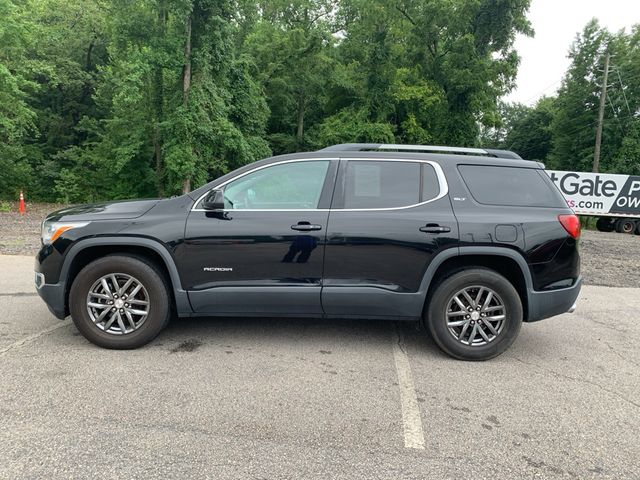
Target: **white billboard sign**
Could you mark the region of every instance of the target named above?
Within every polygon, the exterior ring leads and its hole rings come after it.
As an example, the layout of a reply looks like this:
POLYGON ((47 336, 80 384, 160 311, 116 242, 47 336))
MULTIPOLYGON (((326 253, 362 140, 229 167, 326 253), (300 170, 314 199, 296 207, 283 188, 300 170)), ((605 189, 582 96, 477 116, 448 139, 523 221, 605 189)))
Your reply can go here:
POLYGON ((565 198, 569 207, 573 209, 577 214, 611 216, 633 216, 640 217, 640 176, 579 172, 558 171, 548 170, 546 172, 558 187, 565 198))

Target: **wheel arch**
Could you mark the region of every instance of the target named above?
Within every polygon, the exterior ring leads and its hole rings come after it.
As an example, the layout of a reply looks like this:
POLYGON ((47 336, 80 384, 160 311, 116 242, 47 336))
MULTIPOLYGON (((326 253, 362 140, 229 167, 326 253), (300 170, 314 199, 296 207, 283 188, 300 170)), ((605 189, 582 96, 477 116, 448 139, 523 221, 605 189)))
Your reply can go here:
POLYGON ((519 294, 523 307, 524 320, 527 321, 529 317, 530 301, 529 294, 533 284, 529 268, 523 256, 510 248, 489 247, 461 247, 457 249, 446 250, 434 258, 427 270, 420 289, 425 292, 424 309, 428 305, 430 297, 439 283, 453 273, 472 266, 488 268, 501 274, 513 284, 519 294))
POLYGON ((68 309, 68 302, 69 292, 75 278, 82 268, 96 259, 113 254, 124 254, 141 257, 155 264, 165 275, 170 285, 174 303, 178 314, 192 312, 186 292, 182 288, 180 278, 173 257, 163 244, 155 240, 139 237, 102 237, 82 240, 73 245, 65 257, 59 278, 65 282, 65 309, 68 309))

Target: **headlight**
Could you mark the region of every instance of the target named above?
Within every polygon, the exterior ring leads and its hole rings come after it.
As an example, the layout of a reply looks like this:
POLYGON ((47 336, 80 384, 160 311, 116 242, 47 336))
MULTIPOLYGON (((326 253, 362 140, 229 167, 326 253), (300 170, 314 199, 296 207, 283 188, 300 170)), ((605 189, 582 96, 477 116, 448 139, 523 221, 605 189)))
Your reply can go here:
POLYGON ((78 228, 86 226, 89 222, 50 222, 45 220, 42 225, 42 231, 41 236, 43 245, 47 245, 52 243, 63 233, 71 229, 78 228))

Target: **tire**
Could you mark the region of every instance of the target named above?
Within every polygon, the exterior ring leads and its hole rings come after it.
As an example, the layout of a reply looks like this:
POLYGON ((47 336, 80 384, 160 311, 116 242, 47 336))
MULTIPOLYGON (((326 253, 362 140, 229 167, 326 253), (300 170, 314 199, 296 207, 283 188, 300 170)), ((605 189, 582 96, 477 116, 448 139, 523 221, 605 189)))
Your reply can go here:
POLYGON ((637 220, 636 222, 636 226, 635 233, 636 235, 640 235, 640 220, 637 220))
POLYGON ((155 338, 167 324, 171 315, 171 295, 166 279, 156 266, 142 258, 123 255, 108 255, 90 263, 79 272, 72 285, 69 296, 69 308, 73 321, 78 329, 87 340, 101 347, 112 349, 133 349, 143 346, 155 338), (114 277, 120 291, 118 295, 113 282, 114 277))
POLYGON ((463 360, 480 361, 491 359, 503 353, 515 340, 520 330, 523 319, 523 312, 521 300, 514 286, 503 276, 492 270, 478 267, 454 273, 437 285, 427 304, 425 322, 436 344, 446 353, 455 358, 463 360), (468 307, 476 305, 468 302, 462 291, 466 291, 472 301, 478 300, 480 311, 474 310, 468 311, 468 307), (457 295, 467 309, 465 314, 461 306, 453 299, 457 295), (464 325, 454 326, 451 331, 449 322, 467 323, 466 331, 464 325), (498 318, 502 316, 503 320, 492 320, 487 322, 488 318, 498 318), (476 295, 480 289, 484 290, 478 299, 476 295), (490 302, 484 304, 491 291, 490 302), (476 329, 475 338, 471 338, 474 327, 476 329), (488 325, 492 326, 495 334, 491 333, 488 325), (481 335, 480 328, 489 341, 481 335))
POLYGON ((596 228, 598 231, 605 232, 613 232, 615 229, 615 221, 608 217, 599 217, 596 223, 596 228))
POLYGON ((636 227, 636 222, 631 219, 621 218, 616 221, 615 225, 615 229, 617 233, 631 234, 635 231, 636 227))

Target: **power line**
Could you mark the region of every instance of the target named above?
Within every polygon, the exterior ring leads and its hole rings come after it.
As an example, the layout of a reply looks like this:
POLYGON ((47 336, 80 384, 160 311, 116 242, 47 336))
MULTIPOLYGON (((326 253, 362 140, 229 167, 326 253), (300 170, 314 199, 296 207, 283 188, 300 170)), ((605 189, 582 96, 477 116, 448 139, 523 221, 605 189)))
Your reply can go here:
POLYGON ((619 70, 618 68, 614 68, 617 74, 623 95, 627 108, 629 115, 632 115, 626 95, 625 90, 625 89, 624 85, 623 85, 619 70))
POLYGON ((531 100, 538 99, 542 96, 545 92, 559 83, 563 81, 564 75, 563 77, 558 80, 557 80, 550 84, 546 87, 539 91, 535 94, 530 97, 524 102, 523 102, 526 106, 531 100))
MULTIPOLYGON (((597 124, 599 120, 595 120, 580 126, 577 126, 574 128, 566 130, 562 130, 563 135, 569 136, 588 130, 592 130, 597 124)), ((617 116, 616 118, 603 118, 603 124, 606 128, 614 122, 627 121, 635 118, 632 116, 625 115, 621 116, 617 116)), ((575 123, 574 119, 571 123, 575 123)))
POLYGON ((619 119, 616 111, 613 105, 610 97, 607 92, 607 94, 606 96, 613 113, 614 117, 616 120, 620 130, 623 136, 625 134, 619 119))
MULTIPOLYGON (((588 124, 566 131, 562 131, 563 136, 571 136, 581 132, 589 130, 593 131, 594 126, 598 123, 597 120, 588 124)), ((611 122, 614 122, 614 119, 605 118, 603 121, 603 125, 606 126, 610 125, 611 122)))

